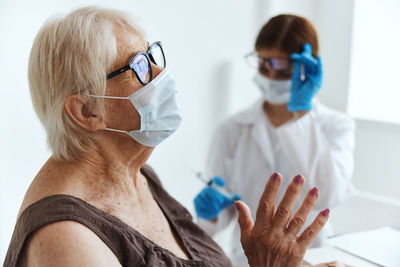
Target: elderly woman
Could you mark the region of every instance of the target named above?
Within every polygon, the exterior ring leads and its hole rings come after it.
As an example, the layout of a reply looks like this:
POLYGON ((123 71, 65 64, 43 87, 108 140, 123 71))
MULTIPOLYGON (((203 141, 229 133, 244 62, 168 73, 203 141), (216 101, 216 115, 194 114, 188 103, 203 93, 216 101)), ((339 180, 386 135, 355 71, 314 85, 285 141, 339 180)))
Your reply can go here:
MULTIPOLYGON (((49 144, 53 153, 34 179, 25 195, 5 261, 4 266, 231 266, 230 262, 221 249, 193 222, 190 213, 165 191, 153 170, 145 164, 155 147, 177 129, 181 120, 175 83, 165 68, 166 62, 160 42, 149 44, 125 14, 114 10, 87 7, 78 9, 65 16, 51 19, 42 27, 33 44, 29 62, 29 81, 33 105, 47 132, 49 144)), ((248 208, 243 202, 236 202, 241 230, 241 243, 251 266, 300 266, 307 247, 328 219, 329 210, 322 211, 315 220, 301 235, 297 236, 298 232, 317 199, 317 195, 310 192, 291 221, 291 211, 304 183, 303 176, 296 176, 288 188, 275 213, 275 201, 283 177, 276 173, 270 177, 261 198, 254 224, 248 208)))

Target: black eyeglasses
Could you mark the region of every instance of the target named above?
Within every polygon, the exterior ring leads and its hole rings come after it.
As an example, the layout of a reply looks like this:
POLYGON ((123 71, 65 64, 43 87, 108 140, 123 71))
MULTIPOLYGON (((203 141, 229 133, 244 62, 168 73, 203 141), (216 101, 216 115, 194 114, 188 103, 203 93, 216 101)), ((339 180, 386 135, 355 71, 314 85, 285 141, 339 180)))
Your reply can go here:
POLYGON ((125 66, 107 75, 107 80, 112 78, 126 71, 131 69, 135 74, 137 78, 142 85, 146 85, 152 80, 153 76, 151 64, 154 64, 161 68, 165 68, 166 64, 165 55, 160 41, 157 41, 151 44, 146 52, 141 52, 135 55, 128 65, 125 66))

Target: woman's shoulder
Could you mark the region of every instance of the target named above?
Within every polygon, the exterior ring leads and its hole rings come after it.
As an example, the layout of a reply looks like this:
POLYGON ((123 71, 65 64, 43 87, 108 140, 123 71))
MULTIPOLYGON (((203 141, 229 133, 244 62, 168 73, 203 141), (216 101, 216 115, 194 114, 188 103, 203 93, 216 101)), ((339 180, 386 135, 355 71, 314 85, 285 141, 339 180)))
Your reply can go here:
MULTIPOLYGON (((100 253, 103 257, 102 261, 109 259, 110 266, 114 266, 112 258, 116 258, 110 248, 114 246, 112 242, 107 242, 108 236, 102 232, 111 232, 112 226, 107 220, 95 207, 80 199, 71 195, 58 194, 44 197, 26 207, 19 216, 13 233, 5 261, 5 266, 13 266, 22 261, 27 266, 33 265, 44 266, 49 262, 65 261, 67 256, 76 255, 80 256, 71 260, 87 261, 90 266, 96 263, 99 258, 92 258, 91 253, 100 253), (76 252, 75 249, 82 249, 82 245, 87 251, 76 252), (108 246, 104 245, 106 242, 108 246)), ((62 267, 62 263, 56 265, 62 267)))
POLYGON ((316 121, 320 123, 322 125, 328 127, 332 126, 337 129, 344 128, 353 130, 355 127, 355 123, 353 118, 352 118, 347 114, 329 107, 326 105, 319 102, 314 103, 314 115, 316 119, 316 121))
POLYGON ((54 266, 52 265, 62 266, 67 260, 70 267, 71 265, 99 266, 121 266, 118 259, 110 249, 95 233, 85 226, 75 221, 60 221, 58 222, 49 224, 42 227, 31 235, 27 241, 20 257, 21 266, 29 266, 33 265, 42 266, 54 266))
POLYGON ((28 207, 33 204, 49 196, 65 194, 74 195, 81 198, 85 195, 76 184, 72 183, 70 178, 74 176, 70 170, 66 168, 64 162, 60 161, 56 161, 53 157, 50 157, 40 169, 32 180, 24 196, 20 209, 18 216, 28 207))
POLYGON ((63 190, 63 185, 57 185, 60 181, 53 177, 52 178, 47 175, 43 175, 43 173, 47 173, 46 169, 45 171, 41 170, 34 178, 24 196, 17 218, 19 218, 24 211, 29 207, 38 202, 50 196, 54 195, 63 194, 63 193, 67 194, 67 190, 63 190))

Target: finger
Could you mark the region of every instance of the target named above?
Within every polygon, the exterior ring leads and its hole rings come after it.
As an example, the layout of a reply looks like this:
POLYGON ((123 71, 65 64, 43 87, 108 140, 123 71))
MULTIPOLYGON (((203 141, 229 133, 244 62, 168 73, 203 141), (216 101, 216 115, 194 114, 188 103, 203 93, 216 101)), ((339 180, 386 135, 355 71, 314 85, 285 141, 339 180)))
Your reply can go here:
POLYGON ((211 180, 213 184, 214 182, 217 186, 222 187, 223 187, 225 183, 224 180, 220 177, 218 176, 216 176, 211 180))
POLYGON ((220 206, 221 211, 222 210, 233 205, 234 205, 234 201, 236 200, 233 200, 230 198, 225 197, 223 200, 223 201, 220 206))
POLYGON ((273 173, 270 177, 266 185, 263 193, 260 199, 256 214, 256 218, 255 225, 259 225, 263 227, 270 225, 275 209, 275 205, 277 196, 281 182, 282 176, 278 173, 273 173))
POLYGON ((330 211, 329 209, 325 209, 324 211, 321 211, 311 225, 305 229, 303 233, 298 237, 298 243, 305 248, 308 246, 320 231, 328 220, 330 211))
POLYGON ((316 73, 318 70, 317 60, 314 59, 314 58, 302 56, 298 58, 297 57, 293 57, 293 66, 295 67, 296 64, 302 64, 304 67, 307 74, 312 73, 316 73))
POLYGON ((307 55, 312 55, 312 48, 311 44, 307 43, 305 43, 303 47, 303 53, 307 55))
POLYGON ((303 55, 296 53, 292 53, 290 57, 291 57, 292 60, 296 62, 301 60, 303 57, 303 55))
POLYGON ((241 197, 239 195, 235 194, 234 193, 231 199, 232 201, 236 201, 241 200, 241 197))
POLYGON ((317 71, 320 73, 322 73, 323 69, 322 68, 322 61, 320 57, 321 56, 317 56, 317 71))
POLYGON ((310 212, 314 206, 318 197, 318 191, 315 187, 309 191, 302 204, 299 209, 293 217, 288 226, 287 231, 289 233, 296 235, 301 228, 304 224, 310 212))
POLYGON ((315 68, 316 70, 317 68, 318 61, 314 58, 312 56, 298 55, 293 54, 291 57, 293 63, 300 63, 305 65, 306 69, 306 70, 315 72, 315 68))
POLYGON ((298 175, 294 177, 291 183, 288 187, 283 198, 280 203, 275 213, 272 224, 275 227, 279 229, 286 228, 288 222, 291 216, 294 205, 302 188, 304 184, 304 179, 302 175, 298 175))
POLYGON ((254 224, 249 207, 242 201, 234 201, 235 205, 238 211, 239 216, 238 217, 238 221, 240 228, 241 241, 243 245, 245 245, 250 236, 251 233, 254 226, 254 224))
POLYGON ((292 80, 296 80, 301 81, 301 70, 300 63, 296 62, 294 62, 293 65, 293 67, 292 80))

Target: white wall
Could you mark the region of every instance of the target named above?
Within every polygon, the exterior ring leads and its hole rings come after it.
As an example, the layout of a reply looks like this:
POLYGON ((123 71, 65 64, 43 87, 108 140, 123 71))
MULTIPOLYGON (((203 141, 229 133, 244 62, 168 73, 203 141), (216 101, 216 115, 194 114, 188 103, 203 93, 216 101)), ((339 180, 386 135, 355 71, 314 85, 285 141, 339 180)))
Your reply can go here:
POLYGON ((397 15, 400 11, 400 3, 395 0, 385 0, 381 1, 371 0, 355 0, 353 22, 353 32, 351 50, 350 76, 348 92, 348 112, 356 118, 357 125, 356 138, 357 142, 355 151, 356 167, 354 175, 354 183, 359 189, 400 200, 399 158, 400 152, 400 111, 398 103, 400 88, 397 80, 400 56, 396 51, 399 49, 400 39, 397 33, 400 21, 397 15))
POLYGON ((357 118, 357 130, 356 134, 357 142, 355 157, 357 166, 354 176, 354 182, 358 188, 400 200, 400 180, 399 170, 400 148, 400 110, 398 102, 400 94, 400 86, 398 82, 398 75, 400 55, 396 52, 400 44, 400 38, 397 34, 400 20, 397 15, 400 11, 400 2, 395 0, 356 0, 354 5, 353 40, 351 48, 351 58, 348 106, 349 113, 357 118))
POLYGON ((352 53, 351 76, 349 88, 349 113, 358 118, 369 120, 381 121, 398 124, 400 123, 400 107, 398 99, 400 98, 400 86, 398 80, 398 74, 400 57, 400 53, 395 52, 400 48, 400 35, 397 34, 400 23, 400 17, 397 15, 400 10, 400 1, 396 0, 356 0, 354 13, 352 53))

